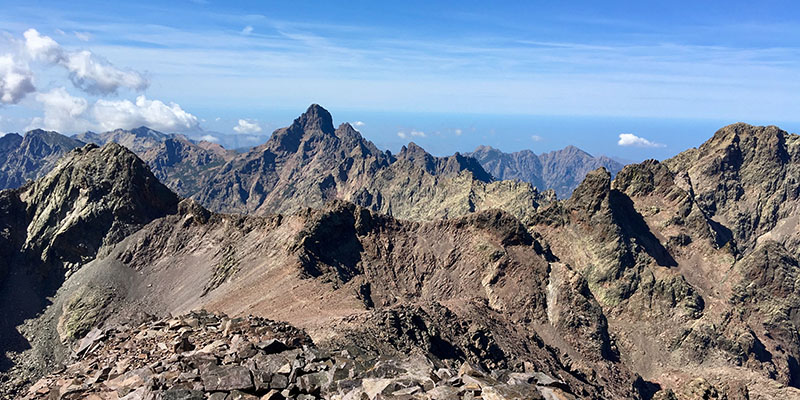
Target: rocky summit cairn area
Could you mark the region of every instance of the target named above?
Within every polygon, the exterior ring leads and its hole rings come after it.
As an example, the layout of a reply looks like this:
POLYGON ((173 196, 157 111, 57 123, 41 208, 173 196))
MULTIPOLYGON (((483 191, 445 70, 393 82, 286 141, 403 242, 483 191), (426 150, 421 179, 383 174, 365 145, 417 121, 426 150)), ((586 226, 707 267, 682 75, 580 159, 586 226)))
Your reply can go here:
POLYGON ((149 400, 319 399, 575 399, 561 380, 533 370, 530 364, 524 363, 510 370, 491 370, 466 362, 457 369, 444 367, 424 355, 412 353, 402 357, 373 356, 358 348, 330 349, 316 347, 305 332, 287 324, 256 317, 231 318, 200 310, 173 318, 149 321, 136 326, 122 326, 94 329, 76 344, 68 364, 32 385, 22 399, 104 399, 149 400))

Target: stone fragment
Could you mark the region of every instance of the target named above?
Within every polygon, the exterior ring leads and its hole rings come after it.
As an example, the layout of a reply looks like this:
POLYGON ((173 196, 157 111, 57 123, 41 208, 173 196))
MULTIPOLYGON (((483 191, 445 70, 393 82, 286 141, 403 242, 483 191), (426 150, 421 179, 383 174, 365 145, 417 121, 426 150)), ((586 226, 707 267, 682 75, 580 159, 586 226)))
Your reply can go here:
POLYGON ((284 398, 280 393, 279 391, 275 390, 271 390, 266 394, 262 396, 261 396, 260 400, 281 400, 284 398))
POLYGON ((447 386, 438 386, 426 392, 427 397, 432 400, 449 400, 456 399, 460 397, 461 390, 453 387, 447 386))
POLYGON ((232 365, 230 366, 216 366, 209 369, 200 375, 206 391, 219 391, 242 390, 249 390, 254 388, 249 369, 243 366, 232 365))
POLYGON ((481 394, 484 400, 510 400, 519 399, 544 400, 544 397, 536 389, 534 385, 507 385, 501 384, 484 388, 481 394))
POLYGON ((242 392, 238 390, 232 390, 225 399, 226 400, 257 400, 260 399, 256 396, 246 393, 242 392))
POLYGON ((271 354, 278 353, 288 350, 288 346, 282 342, 276 339, 271 339, 266 341, 257 343, 256 346, 257 348, 267 354, 271 354))
POLYGON ((270 383, 273 377, 273 374, 267 371, 261 370, 256 369, 256 370, 251 369, 251 373, 253 380, 253 382, 256 392, 262 392, 270 389, 270 383))
POLYGON ((278 374, 274 374, 270 383, 270 388, 275 389, 281 390, 287 388, 289 384, 289 380, 286 375, 278 374))
POLYGON ((324 372, 317 372, 303 375, 298 378, 297 383, 297 387, 301 392, 313 394, 319 394, 330 382, 330 377, 328 373, 323 371, 324 372))
POLYGON ((161 393, 161 400, 203 400, 205 396, 203 392, 198 390, 182 389, 169 389, 161 393))
POLYGON ((187 337, 182 337, 173 344, 173 351, 176 353, 180 353, 193 350, 196 348, 190 341, 187 337))

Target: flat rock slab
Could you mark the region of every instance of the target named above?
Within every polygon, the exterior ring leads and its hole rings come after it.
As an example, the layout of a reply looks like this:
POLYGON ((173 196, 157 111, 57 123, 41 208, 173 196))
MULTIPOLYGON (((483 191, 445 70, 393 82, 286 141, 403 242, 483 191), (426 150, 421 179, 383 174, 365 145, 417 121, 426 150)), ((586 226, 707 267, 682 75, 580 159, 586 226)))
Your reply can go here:
POLYGON ((249 369, 243 366, 232 365, 230 366, 217 366, 210 368, 200 375, 206 391, 220 391, 243 390, 249 390, 253 388, 253 384, 249 369))
POLYGON ((182 389, 171 389, 164 391, 161 395, 161 400, 204 400, 204 392, 196 390, 182 389))

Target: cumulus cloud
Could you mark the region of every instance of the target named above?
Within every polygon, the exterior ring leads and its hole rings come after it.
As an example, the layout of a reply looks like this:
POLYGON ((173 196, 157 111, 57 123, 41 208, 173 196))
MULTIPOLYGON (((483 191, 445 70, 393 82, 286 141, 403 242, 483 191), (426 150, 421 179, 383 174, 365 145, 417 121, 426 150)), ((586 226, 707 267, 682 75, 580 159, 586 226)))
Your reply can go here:
POLYGON ((531 138, 534 142, 539 142, 543 140, 543 137, 542 137, 538 135, 532 135, 531 138))
POLYGON ((410 132, 411 136, 417 137, 421 137, 423 138, 427 136, 425 132, 423 131, 413 130, 410 132))
POLYGON ((0 56, 0 103, 5 104, 15 104, 22 100, 26 95, 36 90, 33 84, 33 74, 27 65, 20 62, 10 55, 0 56))
POLYGON ((178 132, 191 130, 199 127, 199 121, 197 117, 185 111, 177 104, 171 102, 167 104, 159 100, 150 100, 143 96, 138 96, 135 103, 128 100, 111 101, 102 99, 98 100, 93 108, 93 115, 102 130, 111 130, 119 128, 129 129, 144 125, 159 131, 178 132))
POLYGON ((34 29, 29 29, 23 33, 25 40, 25 47, 29 55, 34 59, 51 63, 59 63, 65 56, 64 51, 61 47, 55 40, 48 36, 40 35, 38 31, 34 29))
POLYGON ((116 93, 119 88, 123 87, 139 91, 146 89, 149 85, 149 81, 140 73, 121 69, 114 66, 106 60, 86 50, 73 52, 66 51, 54 40, 50 36, 41 35, 36 29, 30 29, 23 33, 25 40, 25 47, 31 58, 54 65, 58 65, 66 69, 69 73, 71 80, 75 86, 89 93, 106 95, 116 93))
POLYGON ((38 128, 63 132, 77 132, 89 129, 93 126, 84 116, 89 108, 88 100, 70 95, 65 88, 61 87, 45 93, 36 93, 35 99, 42 104, 45 116, 34 118, 27 129, 34 129, 38 128))
POLYGON ((458 136, 462 135, 463 132, 462 129, 455 129, 454 132, 455 135, 458 136))
POLYGON ((652 142, 644 138, 628 133, 619 134, 619 139, 617 143, 619 146, 638 147, 648 147, 652 148, 665 147, 665 145, 660 143, 652 142))
POLYGON ((242 133, 245 134, 261 132, 262 128, 255 122, 251 122, 244 119, 239 119, 237 126, 233 127, 233 130, 238 133, 242 133))
POLYGON ((242 29, 242 34, 247 35, 251 34, 252 33, 254 29, 253 27, 249 25, 242 29))
POLYGON ((355 121, 354 123, 353 121, 353 126, 358 127, 362 127, 366 124, 362 121, 355 121))
POLYGON ((401 131, 399 131, 398 133, 397 131, 397 136, 403 139, 407 139, 408 137, 408 136, 405 132, 401 131))

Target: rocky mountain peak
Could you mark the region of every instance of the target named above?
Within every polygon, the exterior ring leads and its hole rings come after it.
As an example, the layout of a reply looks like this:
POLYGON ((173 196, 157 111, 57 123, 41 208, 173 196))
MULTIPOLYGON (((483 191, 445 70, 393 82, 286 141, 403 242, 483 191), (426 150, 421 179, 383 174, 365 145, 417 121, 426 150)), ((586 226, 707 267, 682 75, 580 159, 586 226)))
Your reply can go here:
POLYGON ((462 155, 457 152, 454 155, 446 157, 437 157, 432 155, 414 142, 410 142, 407 146, 403 146, 397 156, 398 160, 407 160, 417 167, 425 170, 433 175, 456 175, 462 171, 468 171, 472 173, 474 178, 483 182, 489 182, 493 180, 492 176, 486 172, 477 160, 471 157, 462 155))
POLYGON ((167 136, 166 134, 159 132, 145 126, 141 126, 132 130, 129 132, 138 137, 147 138, 161 139, 167 136))
POLYGON ((17 133, 9 133, 0 137, 0 152, 4 152, 9 151, 19 146, 23 139, 23 137, 17 133))
POLYGON ((569 200, 573 205, 590 213, 599 209, 601 204, 609 195, 611 188, 611 174, 603 166, 588 173, 583 181, 573 192, 569 200))
POLYGON ((296 153, 300 147, 301 142, 306 141, 309 137, 320 134, 326 136, 335 137, 336 135, 331 114, 322 107, 317 104, 312 104, 304 113, 294 120, 289 127, 281 128, 273 132, 272 136, 265 145, 265 149, 278 153, 296 153))
POLYGON ((307 132, 322 132, 328 134, 333 135, 335 130, 331 114, 324 108, 317 104, 312 104, 302 115, 295 120, 292 126, 296 126, 307 132))
POLYGON ((420 146, 413 142, 409 142, 407 146, 402 146, 400 151, 397 156, 400 158, 410 159, 411 160, 421 158, 432 158, 432 156, 420 146))
POLYGON ((24 247, 38 254, 46 262, 56 258, 68 262, 82 262, 94 255, 102 245, 115 243, 152 220, 177 211, 178 197, 156 179, 145 163, 128 149, 115 143, 109 143, 102 147, 92 144, 74 150, 61 160, 52 172, 25 189, 19 196, 28 206, 28 212, 32 219, 28 226, 28 241, 24 247))
POLYGON ((712 138, 700 147, 702 153, 719 152, 731 157, 731 161, 735 164, 754 162, 758 164, 765 162, 784 164, 788 161, 788 155, 786 144, 788 133, 775 126, 754 126, 744 123, 736 123, 722 128, 716 132, 712 138))

